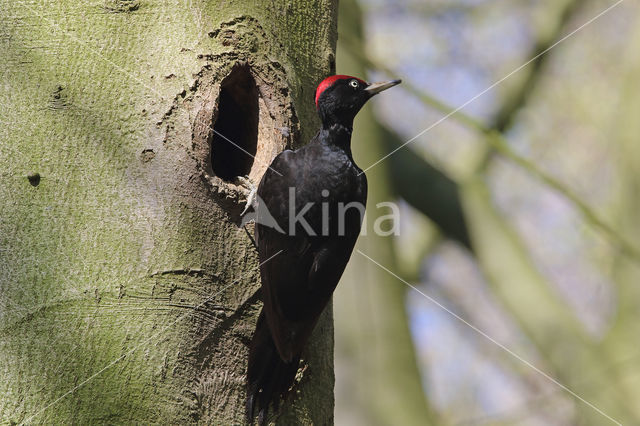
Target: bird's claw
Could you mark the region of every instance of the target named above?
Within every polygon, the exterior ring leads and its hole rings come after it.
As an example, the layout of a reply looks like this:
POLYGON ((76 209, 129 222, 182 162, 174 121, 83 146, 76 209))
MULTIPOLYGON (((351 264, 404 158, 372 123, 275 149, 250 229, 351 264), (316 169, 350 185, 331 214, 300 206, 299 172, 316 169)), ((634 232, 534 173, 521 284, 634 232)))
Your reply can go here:
POLYGON ((246 214, 250 207, 256 208, 256 200, 257 188, 249 178, 248 176, 238 176, 238 181, 242 184, 240 185, 246 189, 245 194, 247 199, 246 204, 244 209, 240 215, 241 217, 246 214))

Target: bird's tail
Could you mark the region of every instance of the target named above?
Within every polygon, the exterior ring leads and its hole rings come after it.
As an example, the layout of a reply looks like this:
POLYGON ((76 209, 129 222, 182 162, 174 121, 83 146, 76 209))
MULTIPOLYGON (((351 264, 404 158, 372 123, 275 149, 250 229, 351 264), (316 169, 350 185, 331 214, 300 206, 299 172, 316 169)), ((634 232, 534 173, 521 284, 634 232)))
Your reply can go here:
POLYGON ((263 310, 260 314, 251 343, 248 364, 246 414, 248 423, 253 425, 253 418, 258 410, 258 425, 266 425, 269 406, 273 404, 274 410, 277 410, 280 399, 285 397, 294 381, 300 359, 298 355, 289 363, 284 362, 279 355, 269 329, 263 310))

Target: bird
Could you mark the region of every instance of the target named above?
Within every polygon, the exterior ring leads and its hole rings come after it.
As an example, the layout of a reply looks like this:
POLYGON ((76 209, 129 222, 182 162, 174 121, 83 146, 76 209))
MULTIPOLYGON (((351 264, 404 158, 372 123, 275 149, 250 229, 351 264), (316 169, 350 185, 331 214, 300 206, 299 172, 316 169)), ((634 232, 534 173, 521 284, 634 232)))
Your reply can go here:
POLYGON ((346 75, 333 75, 322 80, 315 91, 315 105, 322 125, 315 137, 307 144, 295 150, 284 150, 274 158, 257 186, 255 236, 260 264, 261 290, 263 304, 249 348, 247 383, 246 415, 248 423, 253 424, 257 410, 258 425, 266 425, 270 406, 276 411, 281 400, 285 399, 294 382, 303 350, 320 316, 328 303, 349 260, 362 225, 367 196, 367 177, 354 161, 351 148, 354 117, 371 97, 402 82, 398 80, 370 84, 362 79, 346 75))

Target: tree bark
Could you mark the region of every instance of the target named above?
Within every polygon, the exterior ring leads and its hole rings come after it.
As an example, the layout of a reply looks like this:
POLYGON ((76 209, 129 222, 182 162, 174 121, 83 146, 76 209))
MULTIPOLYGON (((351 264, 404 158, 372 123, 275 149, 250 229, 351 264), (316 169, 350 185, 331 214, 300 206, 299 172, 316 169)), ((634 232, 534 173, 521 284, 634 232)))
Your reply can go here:
MULTIPOLYGON (((313 104, 314 85, 335 67, 337 0, 292 0, 281 6, 273 2, 236 1, 232 2, 156 2, 141 0, 0 2, 0 103, 3 113, 0 119, 0 414, 1 422, 34 424, 89 423, 243 424, 247 346, 260 308, 257 254, 238 217, 245 199, 238 176, 247 175, 256 183, 277 151, 309 141, 318 125, 313 104)), ((305 359, 308 365, 278 423, 329 424, 333 419, 333 338, 330 312, 320 321, 305 359)))

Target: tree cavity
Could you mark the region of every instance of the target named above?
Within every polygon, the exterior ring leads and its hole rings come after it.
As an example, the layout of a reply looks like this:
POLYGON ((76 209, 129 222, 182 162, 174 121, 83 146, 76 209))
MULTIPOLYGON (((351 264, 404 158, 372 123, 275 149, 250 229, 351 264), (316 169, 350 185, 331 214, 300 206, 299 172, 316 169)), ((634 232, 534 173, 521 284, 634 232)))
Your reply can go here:
POLYGON ((218 112, 212 124, 210 147, 211 163, 214 174, 225 181, 233 181, 236 177, 249 175, 257 149, 259 116, 258 89, 255 81, 247 65, 237 65, 221 83, 218 104, 218 112))

